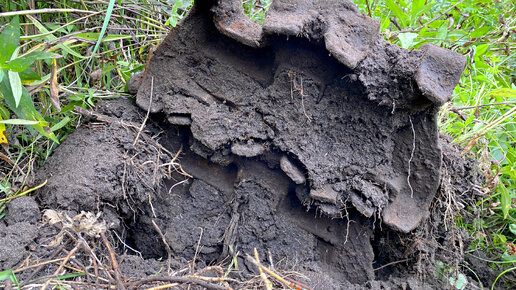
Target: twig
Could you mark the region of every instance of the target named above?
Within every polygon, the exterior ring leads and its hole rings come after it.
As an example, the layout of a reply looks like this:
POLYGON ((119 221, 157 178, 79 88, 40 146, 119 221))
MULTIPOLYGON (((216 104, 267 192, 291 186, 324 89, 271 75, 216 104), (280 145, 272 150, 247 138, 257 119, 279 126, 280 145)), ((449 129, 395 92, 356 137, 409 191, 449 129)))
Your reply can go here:
POLYGON ((60 261, 64 260, 66 258, 62 257, 64 258, 51 259, 47 261, 42 262, 32 265, 27 266, 22 268, 19 268, 13 271, 15 274, 26 270, 42 266, 60 261))
POLYGON ((136 282, 131 285, 131 288, 135 289, 139 289, 141 285, 154 282, 167 282, 171 283, 192 284, 196 284, 203 287, 207 289, 224 290, 232 289, 231 288, 218 285, 206 282, 198 278, 188 277, 149 277, 151 278, 146 278, 136 282))
POLYGON ((407 258, 407 259, 400 260, 391 262, 374 269, 373 270, 373 271, 377 271, 389 266, 404 262, 406 262, 410 259, 407 258))
POLYGON ((0 158, 11 165, 14 165, 15 164, 14 161, 13 161, 6 155, 1 152, 0 153, 0 158))
POLYGON ((201 241, 203 235, 203 231, 204 231, 202 227, 197 227, 201 230, 200 234, 196 248, 192 264, 192 268, 191 271, 193 274, 195 269, 195 265, 196 259, 198 254, 201 241))
POLYGON ((152 106, 153 90, 153 83, 154 77, 151 77, 151 84, 150 93, 148 110, 139 130, 138 130, 137 134, 133 143, 133 146, 135 146, 143 129, 144 128, 150 114, 151 106, 152 106))
POLYGON ((264 266, 258 261, 249 255, 247 253, 247 259, 253 263, 257 267, 262 269, 280 282, 292 288, 302 290, 309 290, 311 289, 307 286, 291 279, 288 279, 292 281, 289 281, 282 277, 278 274, 264 266))
POLYGON ((117 285, 117 289, 125 289, 121 279, 117 261, 116 260, 114 252, 113 252, 109 243, 104 234, 105 233, 100 233, 100 235, 109 253, 112 264, 112 265, 114 272, 117 285))
MULTIPOLYGON (((268 290, 272 290, 272 284, 268 279, 266 275, 262 269, 262 267, 258 267, 259 273, 261 278, 265 285, 265 288, 268 290)), ((254 252, 255 258, 258 264, 260 264, 260 261, 258 253, 255 247, 254 252)))
POLYGON ((170 274, 171 268, 171 262, 172 256, 170 247, 164 235, 154 220, 151 220, 152 223, 156 231, 157 231, 161 238, 163 243, 164 243, 167 254, 167 274, 171 275, 170 274))
POLYGON ((75 111, 84 116, 90 117, 102 122, 109 123, 115 123, 124 126, 131 127, 137 129, 139 128, 139 124, 133 122, 129 122, 121 120, 117 118, 110 117, 96 112, 91 110, 88 110, 84 108, 75 105, 74 109, 75 111))
MULTIPOLYGON (((66 242, 53 252, 49 258, 51 261, 55 257, 68 245, 69 241, 70 240, 66 241, 66 242)), ((46 264, 43 263, 39 265, 37 269, 30 274, 29 277, 26 278, 26 281, 31 281, 34 276, 42 270, 42 269, 46 264)), ((14 271, 16 273, 18 269, 14 271)), ((19 270, 22 271, 26 269, 24 269, 19 270)), ((63 257, 62 259, 64 259, 63 257)))
MULTIPOLYGON (((61 272, 65 265, 72 256, 79 248, 80 245, 78 244, 69 252, 56 271, 54 272, 53 277, 54 278, 59 275, 60 271, 61 272)), ((47 280, 43 286, 40 288, 43 290, 47 288, 50 283, 53 279, 52 278, 48 280, 47 280)))
POLYGON ((3 199, 0 199, 0 203, 4 202, 9 201, 16 198, 27 195, 27 194, 40 188, 46 185, 47 181, 46 179, 43 183, 35 187, 29 189, 19 194, 14 195, 3 199))
POLYGON ((461 0, 456 3, 440 14, 431 20, 427 22, 422 26, 415 30, 415 32, 419 32, 420 31, 432 23, 440 18, 444 15, 446 14, 464 1, 465 0, 461 0))
POLYGON ((369 2, 369 0, 365 0, 367 6, 369 17, 373 18, 372 17, 371 10, 369 2))
POLYGON ((486 104, 480 104, 475 106, 471 106, 455 107, 450 108, 450 110, 459 110, 472 109, 480 107, 484 107, 500 105, 515 104, 516 104, 516 101, 505 101, 503 102, 494 103, 486 104))

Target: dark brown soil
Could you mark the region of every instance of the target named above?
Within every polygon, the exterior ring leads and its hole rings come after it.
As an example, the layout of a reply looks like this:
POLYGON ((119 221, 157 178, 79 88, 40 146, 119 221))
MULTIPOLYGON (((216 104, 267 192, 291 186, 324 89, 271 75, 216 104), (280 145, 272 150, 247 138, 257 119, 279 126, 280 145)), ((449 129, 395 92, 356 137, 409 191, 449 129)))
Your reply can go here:
MULTIPOLYGON (((0 252, 1 268, 15 268, 28 256, 33 260, 48 258, 57 247, 44 247, 55 239, 60 230, 40 223, 40 209, 65 210, 71 216, 81 211, 100 212, 109 226, 114 249, 119 255, 120 269, 125 280, 140 279, 163 271, 167 257, 166 247, 151 222, 155 221, 163 233, 171 250, 173 270, 193 259, 197 250, 197 268, 220 263, 227 265, 226 255, 232 256, 239 252, 239 270, 230 276, 245 280, 256 274, 256 268, 243 257, 255 248, 268 264, 269 252, 276 270, 294 270, 301 275, 297 279, 315 289, 432 289, 446 287, 447 282, 434 276, 434 263, 439 260, 453 267, 464 261, 463 251, 469 239, 465 233, 449 228, 445 230, 444 210, 448 207, 442 187, 432 208, 432 215, 411 233, 400 233, 381 225, 380 219, 366 218, 350 206, 342 218, 328 218, 314 208, 307 210, 298 197, 303 194, 282 170, 272 165, 280 162, 271 157, 265 161, 258 158, 235 157, 231 165, 223 166, 211 162, 188 149, 195 146, 190 132, 184 128, 172 127, 160 133, 159 143, 172 153, 182 148, 179 164, 195 178, 187 178, 173 170, 169 177, 166 166, 156 169, 155 162, 162 165, 174 158, 151 142, 142 140, 132 147, 137 130, 126 125, 143 119, 144 112, 140 111, 129 101, 120 99, 100 104, 98 111, 113 118, 108 123, 91 121, 71 135, 37 173, 38 181, 48 178, 48 184, 37 194, 37 202, 26 196, 10 203, 7 216, 1 224, 4 228, 0 252), (404 261, 375 271, 374 269, 395 261, 404 261), (121 124, 112 120, 125 120, 121 124)), ((471 161, 464 161, 452 147, 443 143, 446 168, 451 179, 451 194, 471 194, 471 185, 480 181, 471 161)), ((159 127, 150 123, 145 131, 149 134, 160 132, 159 127)), ((31 272, 18 274, 20 279, 29 277, 31 272)), ((53 273, 57 266, 46 269, 44 273, 53 273)), ((457 200, 466 204, 469 200, 458 196, 457 200)), ((469 279, 471 288, 475 284, 474 279, 469 279)))

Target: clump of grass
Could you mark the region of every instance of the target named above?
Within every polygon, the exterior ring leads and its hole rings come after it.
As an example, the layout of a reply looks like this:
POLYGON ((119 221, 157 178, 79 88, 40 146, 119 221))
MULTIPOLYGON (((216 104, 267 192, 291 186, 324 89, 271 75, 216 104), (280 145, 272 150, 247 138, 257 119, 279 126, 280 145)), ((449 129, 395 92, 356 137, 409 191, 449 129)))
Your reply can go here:
POLYGON ((160 42, 168 32, 174 19, 178 20, 183 16, 189 5, 179 7, 174 11, 170 11, 167 0, 146 2, 136 0, 46 1, 1 1, 0 6, 0 28, 2 35, 0 57, 0 82, 2 89, 0 93, 0 139, 3 149, 0 155, 0 199, 8 199, 21 193, 32 183, 32 169, 42 164, 55 148, 79 124, 80 116, 74 110, 74 106, 91 107, 96 100, 124 96, 126 84, 132 73, 143 70, 149 50, 160 42))

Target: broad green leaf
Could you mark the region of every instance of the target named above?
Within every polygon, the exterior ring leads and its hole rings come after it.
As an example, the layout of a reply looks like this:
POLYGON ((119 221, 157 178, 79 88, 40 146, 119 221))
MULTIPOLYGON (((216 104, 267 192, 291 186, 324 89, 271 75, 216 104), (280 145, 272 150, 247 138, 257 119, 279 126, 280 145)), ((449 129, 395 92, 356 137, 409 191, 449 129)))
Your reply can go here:
MULTIPOLYGON (((428 3, 424 5, 423 6, 423 7, 418 10, 420 11, 415 12, 417 16, 418 15, 423 15, 432 9, 437 3, 433 2, 435 3, 428 3)), ((416 19, 413 20, 417 20, 417 17, 416 19)))
POLYGON ((415 39, 416 39, 418 35, 417 33, 413 33, 407 32, 405 33, 400 33, 398 36, 402 48, 409 49, 413 48, 415 39))
POLYGON ((0 35, 0 65, 11 58, 11 56, 17 47, 19 42, 20 36, 20 32, 19 21, 18 17, 14 17, 9 24, 5 27, 0 35))
POLYGON ((477 38, 482 36, 488 33, 491 29, 491 27, 487 26, 483 26, 472 30, 470 36, 471 34, 471 38, 477 38))
POLYGON ((509 262, 516 262, 516 255, 510 256, 512 255, 510 255, 506 252, 505 251, 502 255, 502 260, 509 262))
POLYGON ((12 92, 11 86, 9 82, 5 78, 1 85, 1 91, 4 97, 5 102, 8 108, 20 119, 30 120, 35 121, 39 121, 38 124, 32 125, 26 125, 26 128, 33 134, 37 131, 46 137, 58 143, 58 140, 48 127, 48 123, 35 108, 33 101, 27 90, 22 86, 22 95, 20 99, 19 106, 16 105, 12 92))
POLYGON ((40 121, 35 121, 20 119, 8 119, 6 120, 0 120, 0 124, 20 125, 35 125, 40 123, 40 121))
POLYGON ((8 270, 7 270, 0 272, 0 280, 5 280, 10 279, 14 284, 18 286, 19 284, 19 283, 16 276, 12 270, 10 269, 8 270))
POLYGON ((388 17, 384 17, 386 18, 382 19, 380 27, 381 32, 382 31, 384 31, 389 27, 390 23, 391 23, 389 18, 388 17))
POLYGON ((18 73, 12 71, 8 71, 8 77, 11 87, 13 97, 15 102, 15 106, 18 107, 22 94, 22 87, 21 80, 18 73))
MULTIPOLYGON (((439 27, 438 32, 436 35, 436 38, 440 40, 445 40, 447 39, 447 35, 448 31, 449 21, 446 21, 439 27)), ((441 44, 441 42, 438 43, 441 44)))
POLYGON ((426 0, 414 0, 413 2, 412 0, 411 15, 411 22, 413 25, 422 13, 419 11, 424 7, 426 0))
POLYGON ((509 192, 502 182, 501 182, 499 187, 501 196, 500 199, 503 215, 504 219, 508 218, 509 210, 511 208, 512 202, 511 197, 509 192))
POLYGON ((398 20, 403 29, 404 28, 407 26, 407 16, 399 6, 392 0, 386 0, 386 4, 388 7, 394 14, 398 19, 398 20))
POLYGON ((509 229, 511 232, 512 233, 516 236, 516 224, 510 224, 509 227, 509 229))
POLYGON ((489 44, 484 44, 476 46, 475 55, 475 56, 479 56, 484 55, 488 48, 489 48, 489 44))
POLYGON ((28 68, 27 69, 19 73, 20 78, 22 82, 22 84, 27 84, 37 80, 41 80, 41 77, 35 72, 32 69, 28 68))
POLYGON ((13 71, 16 72, 21 72, 27 69, 28 68, 37 60, 50 58, 55 55, 54 53, 42 51, 35 51, 30 53, 25 56, 16 58, 17 59, 11 60, 8 64, 8 68, 13 71))
POLYGON ((3 69, 0 69, 0 82, 2 82, 3 78, 5 75, 5 73, 3 69))
POLYGON ((177 11, 180 7, 181 9, 183 5, 183 1, 181 0, 177 0, 174 4, 172 8, 172 12, 175 13, 177 13, 177 11))

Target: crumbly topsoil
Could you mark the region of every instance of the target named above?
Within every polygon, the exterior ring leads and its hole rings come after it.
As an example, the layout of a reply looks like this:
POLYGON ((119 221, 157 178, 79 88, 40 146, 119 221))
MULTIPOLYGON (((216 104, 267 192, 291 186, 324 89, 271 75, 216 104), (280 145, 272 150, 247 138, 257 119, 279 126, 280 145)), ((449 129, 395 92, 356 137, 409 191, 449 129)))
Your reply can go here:
POLYGON ((365 217, 378 215, 384 223, 400 231, 409 232, 425 217, 439 185, 441 161, 436 121, 438 107, 450 98, 465 65, 465 56, 428 44, 418 50, 408 51, 386 42, 379 36, 378 23, 360 14, 351 2, 310 0, 298 1, 282 0, 274 1, 262 26, 252 23, 244 14, 239 1, 198 1, 184 20, 157 48, 147 68, 137 95, 137 102, 141 109, 164 113, 168 123, 189 126, 196 143, 193 150, 213 162, 225 165, 231 163, 234 156, 268 158, 270 154, 289 159, 282 163, 293 170, 283 170, 298 184, 305 187, 307 200, 328 216, 339 217, 347 203, 351 203, 365 217))
MULTIPOLYGON (((72 217, 82 211, 99 213, 108 226, 107 237, 117 255, 122 280, 128 283, 164 272, 167 267, 177 271, 195 259, 195 269, 203 269, 209 265, 229 265, 233 256, 238 260, 238 268, 228 276, 245 282, 257 275, 257 269, 244 257, 257 249, 263 263, 280 271, 294 271, 296 280, 316 289, 433 289, 447 287, 448 281, 435 277, 434 262, 441 261, 452 267, 464 262, 463 252, 470 240, 465 233, 453 229, 444 212, 453 204, 445 198, 455 195, 454 202, 467 204, 472 193, 472 185, 481 181, 472 161, 464 161, 453 148, 443 141, 445 175, 449 183, 441 186, 437 200, 431 208, 431 218, 427 219, 411 233, 403 234, 382 225, 379 219, 366 218, 352 207, 347 207, 342 218, 327 218, 312 206, 309 210, 301 203, 298 187, 279 167, 277 159, 236 157, 230 165, 224 166, 209 161, 190 150, 196 142, 186 127, 167 126, 166 131, 152 120, 148 120, 146 128, 132 146, 145 113, 134 106, 131 101, 121 99, 101 103, 98 112, 103 115, 100 122, 94 118, 69 136, 37 173, 39 183, 48 178, 48 183, 36 196, 19 198, 10 203, 7 216, 1 222, 0 267, 4 269, 18 269, 47 260, 60 249, 62 257, 75 246, 72 238, 56 242, 60 229, 41 223, 41 209, 62 211, 72 217), (168 244, 164 243, 153 222, 157 225, 168 244), (194 178, 189 178, 183 174, 179 165, 194 178), (180 150, 179 158, 172 162, 180 150)), ((19 279, 33 279, 53 273, 59 265, 49 264, 32 276, 33 268, 18 272, 19 279)), ((70 231, 71 236, 81 236, 91 243, 103 244, 100 239, 70 231)), ((236 289, 247 288, 246 284, 231 282, 230 286, 236 289)), ((86 258, 72 263, 90 264, 89 256, 83 253, 86 258)), ((107 251, 99 259, 110 265, 107 251)), ((468 277, 471 288, 476 281, 468 277)))

